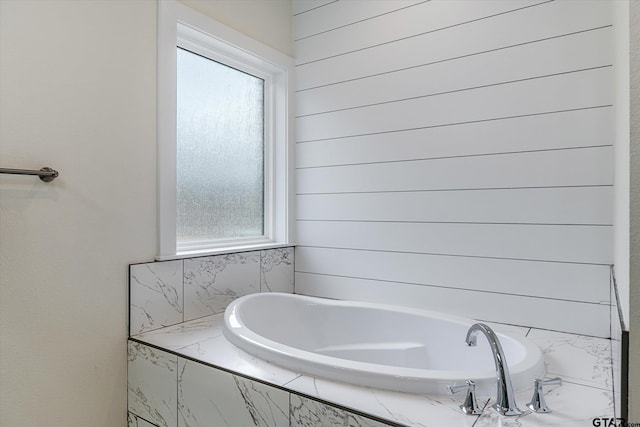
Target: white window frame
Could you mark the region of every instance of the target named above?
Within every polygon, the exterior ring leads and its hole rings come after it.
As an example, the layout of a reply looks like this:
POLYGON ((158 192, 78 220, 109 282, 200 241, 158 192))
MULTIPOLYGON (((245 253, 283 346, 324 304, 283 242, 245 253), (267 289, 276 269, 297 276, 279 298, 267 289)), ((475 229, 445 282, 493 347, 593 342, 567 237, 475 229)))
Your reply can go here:
POLYGON ((293 182, 294 170, 293 159, 294 145, 292 129, 292 104, 294 63, 293 59, 173 0, 158 0, 158 108, 157 112, 158 148, 158 255, 155 259, 162 260, 257 249, 287 246, 293 244, 293 205, 294 195, 293 182), (185 245, 178 245, 176 235, 176 126, 177 46, 248 73, 265 80, 265 153, 264 157, 265 209, 264 236, 256 238, 244 238, 224 240, 214 240, 185 245))

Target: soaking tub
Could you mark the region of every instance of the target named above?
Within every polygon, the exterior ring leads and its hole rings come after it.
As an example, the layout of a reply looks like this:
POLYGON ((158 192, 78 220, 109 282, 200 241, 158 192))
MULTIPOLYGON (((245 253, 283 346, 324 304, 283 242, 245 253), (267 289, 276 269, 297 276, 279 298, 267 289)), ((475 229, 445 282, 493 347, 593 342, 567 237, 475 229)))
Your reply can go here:
MULTIPOLYGON (((448 393, 447 386, 475 380, 479 396, 494 396, 496 387, 496 370, 491 350, 486 338, 480 334, 474 347, 466 346, 465 339, 467 330, 476 321, 435 312, 380 304, 335 300, 282 293, 258 293, 241 297, 229 305, 225 312, 223 333, 231 343, 254 356, 297 372, 365 386, 412 393, 443 395, 448 393)), ((519 391, 532 387, 534 378, 544 378, 544 364, 541 352, 537 346, 525 338, 506 333, 497 332, 509 367, 514 390, 519 391)))

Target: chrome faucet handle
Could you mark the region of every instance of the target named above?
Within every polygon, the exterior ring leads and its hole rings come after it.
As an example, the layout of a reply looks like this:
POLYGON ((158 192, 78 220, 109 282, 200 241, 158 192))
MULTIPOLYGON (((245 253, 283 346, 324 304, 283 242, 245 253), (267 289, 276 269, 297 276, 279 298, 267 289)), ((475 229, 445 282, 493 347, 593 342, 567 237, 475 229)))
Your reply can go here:
POLYGON ((459 406, 462 412, 467 415, 479 415, 483 413, 482 408, 480 408, 477 402, 475 390, 476 386, 474 381, 468 379, 465 384, 455 384, 447 387, 450 394, 454 394, 463 391, 467 391, 467 394, 463 404, 459 406))
POLYGON ((553 411, 547 405, 543 395, 543 386, 548 385, 562 385, 562 379, 558 377, 554 378, 548 379, 534 379, 534 392, 531 400, 526 406, 534 412, 537 413, 549 413, 553 411))

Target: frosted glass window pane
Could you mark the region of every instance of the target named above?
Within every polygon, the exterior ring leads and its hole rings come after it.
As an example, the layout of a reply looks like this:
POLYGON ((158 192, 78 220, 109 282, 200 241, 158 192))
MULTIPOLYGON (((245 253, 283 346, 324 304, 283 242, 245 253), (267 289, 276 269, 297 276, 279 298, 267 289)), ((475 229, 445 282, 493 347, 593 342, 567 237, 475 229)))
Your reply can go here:
POLYGON ((216 239, 224 239, 263 236, 264 229, 264 80, 182 49, 178 48, 177 57, 177 243, 216 239))

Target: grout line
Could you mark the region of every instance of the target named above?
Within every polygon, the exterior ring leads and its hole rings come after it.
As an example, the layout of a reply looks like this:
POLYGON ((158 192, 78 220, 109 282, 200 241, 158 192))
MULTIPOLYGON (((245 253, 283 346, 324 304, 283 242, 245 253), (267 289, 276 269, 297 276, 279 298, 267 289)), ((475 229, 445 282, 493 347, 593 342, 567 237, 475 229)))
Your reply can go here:
MULTIPOLYGON (((176 382, 175 380, 176 388, 176 426, 180 425, 180 383, 179 385, 180 379, 180 374, 179 376, 180 368, 180 356, 175 355, 177 356, 176 365, 176 382)), ((186 368, 186 362, 184 362, 184 368, 186 368)))
MULTIPOLYGON (((597 385, 587 384, 581 381, 585 381, 579 378, 568 377, 570 378, 567 380, 567 376, 560 373, 556 373, 548 372, 547 374, 561 377, 563 382, 582 387, 586 387, 591 389, 608 391, 612 391, 612 387, 605 385, 607 384, 597 385)), ((589 335, 584 335, 578 334, 581 336, 587 336, 589 335)))
POLYGON ((263 252, 261 249, 259 256, 259 262, 258 289, 260 293, 264 292, 262 288, 263 264, 263 252))
POLYGON ((127 295, 128 299, 127 304, 127 336, 132 336, 131 323, 131 310, 132 304, 131 287, 131 272, 132 264, 129 264, 127 270, 128 275, 127 280, 127 295))
POLYGON ((482 413, 476 417, 471 427, 475 427, 484 413, 488 408, 489 403, 491 399, 489 398, 487 398, 482 408, 482 413))
POLYGON ((157 425, 154 422, 147 419, 132 412, 130 412, 136 419, 136 423, 137 425, 137 420, 142 420, 147 423, 153 426, 157 425))
POLYGON ((293 290, 293 294, 296 294, 296 285, 295 278, 296 264, 297 260, 295 247, 293 247, 292 250, 292 255, 293 259, 292 266, 292 270, 293 290))
POLYGON ((298 376, 282 384, 283 387, 286 386, 296 380, 304 376, 302 374, 298 374, 298 376))
MULTIPOLYGON (((611 337, 610 342, 609 355, 611 362, 610 366, 611 368, 610 372, 611 382, 611 388, 613 395, 612 401, 614 410, 614 417, 620 417, 619 413, 620 409, 617 404, 617 400, 615 396, 617 392, 618 385, 616 379, 616 372, 615 365, 616 361, 614 358, 614 348, 613 348, 616 343, 611 337)), ((610 338, 612 335, 610 329, 610 338)), ((613 307, 610 308, 613 309, 613 307)))
MULTIPOLYGON (((590 335, 586 333, 570 332, 563 330, 547 328, 536 326, 532 326, 528 328, 530 328, 530 332, 537 331, 558 333, 567 335, 571 335, 577 337, 582 337, 593 338, 601 340, 608 340, 608 338, 604 338, 601 336, 594 335, 590 335)), ((521 326, 519 325, 513 325, 516 326, 521 326)))

